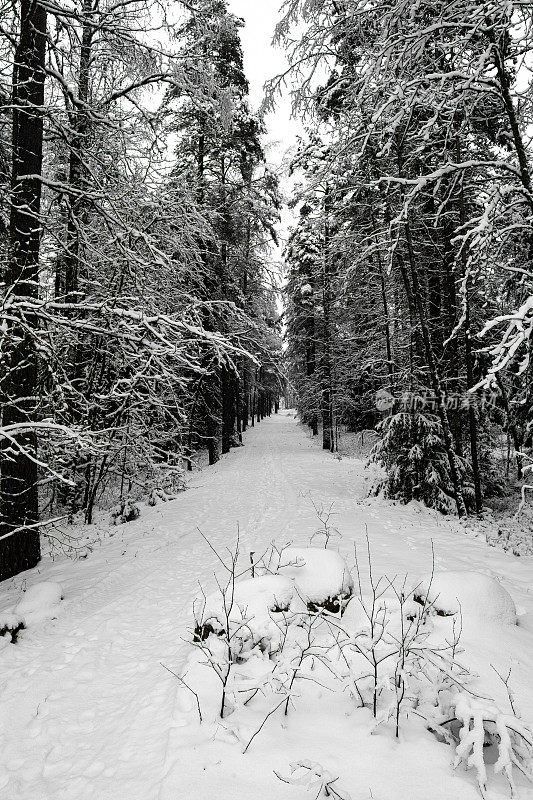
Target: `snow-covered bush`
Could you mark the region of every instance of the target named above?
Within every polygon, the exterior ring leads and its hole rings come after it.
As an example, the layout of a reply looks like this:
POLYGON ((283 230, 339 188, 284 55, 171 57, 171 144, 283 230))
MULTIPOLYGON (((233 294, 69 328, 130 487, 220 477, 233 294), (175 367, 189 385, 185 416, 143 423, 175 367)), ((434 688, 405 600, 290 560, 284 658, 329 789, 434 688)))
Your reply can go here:
POLYGON ((45 581, 34 584, 26 590, 16 605, 0 614, 0 636, 10 635, 13 643, 17 642, 20 631, 34 626, 48 619, 54 619, 58 614, 60 602, 63 598, 63 590, 60 584, 52 581, 45 581))
POLYGON ((10 636, 11 643, 16 643, 18 639, 18 634, 25 628, 25 624, 21 616, 14 612, 7 611, 0 614, 0 636, 4 637, 8 635, 10 636))
POLYGON ((465 620, 482 618, 493 622, 514 625, 517 619, 515 605, 510 595, 495 578, 481 573, 469 571, 449 571, 435 573, 425 578, 419 583, 414 592, 414 600, 423 605, 430 604, 432 612, 442 616, 463 615, 465 620))
POLYGON ((382 578, 375 580, 369 567, 370 592, 353 597, 340 621, 325 619, 335 640, 336 649, 330 653, 335 659, 334 668, 344 690, 357 706, 371 709, 375 727, 393 721, 396 737, 398 737, 402 718, 410 709, 418 707, 421 702, 437 703, 439 691, 449 685, 451 672, 456 669, 454 680, 461 680, 464 670, 455 663, 460 629, 453 627, 444 638, 435 635, 430 613, 430 605, 423 607, 412 601, 412 592, 406 589, 406 578, 402 583, 382 578))
POLYGON ((337 552, 323 548, 310 547, 306 548, 287 547, 279 551, 273 550, 268 566, 272 570, 293 580, 298 594, 307 605, 308 609, 315 612, 322 608, 331 613, 342 613, 353 592, 354 582, 345 561, 337 552))
POLYGON ((239 580, 237 573, 238 543, 227 564, 218 556, 228 575, 225 583, 218 582, 218 590, 208 596, 202 593, 193 603, 193 644, 201 651, 205 660, 219 678, 222 686, 221 717, 230 706, 233 710, 238 704, 240 694, 246 693, 242 686, 251 680, 245 676, 251 665, 269 659, 275 659, 275 676, 273 664, 261 669, 262 678, 255 690, 284 696, 287 712, 293 684, 311 658, 320 660, 323 654, 314 647, 314 629, 324 612, 341 613, 353 590, 353 580, 345 562, 338 553, 322 548, 272 548, 251 571, 254 577, 239 580), (238 683, 240 688, 232 689, 238 683))
MULTIPOLYGON (((398 738, 407 716, 455 748, 454 764, 474 768, 482 795, 487 783, 487 745, 497 752, 494 769, 506 776, 514 793, 514 767, 531 777, 533 733, 518 717, 506 682, 513 713, 503 714, 492 699, 482 699, 483 688, 462 662, 460 636, 467 618, 481 625, 481 619, 508 625, 517 622, 513 600, 494 578, 477 573, 433 573, 417 583, 374 576, 368 543, 368 575, 361 574, 356 553, 357 589, 344 561, 337 553, 321 548, 275 548, 250 569, 256 577, 238 578, 238 546, 226 565, 227 579, 213 595, 199 597, 194 605, 193 649, 183 676, 176 676, 196 698, 200 721, 208 719, 246 753, 265 729, 292 709, 298 710, 301 697, 315 704, 323 688, 340 697, 350 698, 355 707, 371 711, 371 732, 380 725, 398 738), (325 599, 339 598, 335 613, 327 609, 325 599)), ((337 778, 318 764, 308 761, 293 763, 289 777, 275 773, 285 782, 324 796, 346 800, 348 794, 337 787, 337 778)))
POLYGON ((51 581, 44 581, 33 585, 27 589, 18 603, 15 608, 15 612, 23 617, 27 625, 38 622, 54 616, 63 597, 63 589, 59 583, 51 581))
POLYGON ((137 519, 140 515, 140 509, 133 501, 127 498, 121 501, 111 509, 111 520, 113 525, 123 524, 137 519))
POLYGON ((295 585, 289 578, 278 575, 264 575, 233 583, 209 595, 196 598, 193 604, 193 613, 195 622, 194 633, 196 641, 205 641, 211 633, 228 638, 233 660, 241 657, 244 652, 258 645, 261 650, 270 652, 279 646, 283 616, 290 610, 295 598, 295 585))
POLYGON ((178 494, 185 489, 186 485, 183 469, 175 466, 171 468, 167 466, 153 467, 147 478, 147 482, 149 490, 147 504, 154 507, 158 502, 165 502, 175 499, 178 494))
MULTIPOLYGON (((451 513, 455 508, 455 499, 450 488, 453 484, 450 473, 449 461, 445 450, 441 423, 434 414, 415 411, 400 411, 384 418, 376 427, 380 437, 371 453, 371 461, 378 463, 385 471, 384 476, 379 478, 371 490, 373 495, 382 494, 385 498, 407 503, 413 500, 418 500, 444 513, 451 513)), ((465 501, 468 505, 472 495, 472 490, 465 479, 469 473, 465 460, 456 459, 461 474, 465 501)))
POLYGON ((428 725, 429 729, 441 736, 444 740, 456 745, 454 767, 464 764, 465 768, 475 768, 480 793, 485 797, 487 782, 487 773, 485 759, 485 748, 492 745, 497 748, 498 757, 494 765, 494 773, 505 773, 511 789, 511 795, 515 796, 513 769, 515 767, 533 781, 533 731, 513 714, 504 714, 493 704, 485 700, 476 698, 464 691, 454 691, 440 704, 439 713, 429 719, 428 725), (452 727, 453 722, 458 724, 458 729, 452 727))
POLYGON ((147 502, 147 504, 152 507, 156 505, 160 502, 166 502, 175 499, 175 496, 169 494, 165 491, 159 487, 151 489, 147 502))

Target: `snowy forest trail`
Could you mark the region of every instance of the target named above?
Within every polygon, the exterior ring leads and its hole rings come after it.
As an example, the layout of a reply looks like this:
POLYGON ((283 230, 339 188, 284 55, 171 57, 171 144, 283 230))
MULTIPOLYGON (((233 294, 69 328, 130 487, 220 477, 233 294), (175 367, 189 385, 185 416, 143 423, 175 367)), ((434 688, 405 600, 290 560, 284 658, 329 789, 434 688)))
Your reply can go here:
MULTIPOLYGON (((320 525, 311 501, 334 505, 334 524, 343 537, 332 543, 353 563, 353 542, 364 552, 368 532, 375 574, 427 573, 431 568, 431 541, 434 545, 436 569, 476 569, 499 578, 516 601, 523 629, 510 632, 508 642, 519 634, 533 636, 532 558, 519 559, 487 546, 483 539, 465 533, 459 524, 418 506, 400 507, 377 499, 367 500, 364 465, 356 459, 339 459, 320 450, 289 413, 280 413, 247 432, 245 447, 234 450, 217 465, 192 476, 189 489, 174 501, 144 510, 139 520, 108 531, 100 545, 85 561, 51 560, 8 583, 0 594, 0 610, 12 604, 24 586, 44 580, 60 581, 65 595, 59 618, 24 633, 16 647, 4 642, 0 654, 0 797, 10 800, 183 800, 213 800, 231 795, 236 800, 271 797, 299 799, 298 793, 275 780, 269 765, 266 789, 258 791, 257 770, 263 768, 252 753, 244 757, 227 743, 224 764, 216 747, 194 762, 185 748, 187 721, 194 712, 190 698, 161 664, 178 671, 183 659, 192 599, 200 584, 210 592, 221 565, 198 532, 198 527, 220 554, 234 545, 238 526, 242 553, 261 553, 271 542, 305 544, 320 525)), ((475 786, 452 773, 448 783, 436 789, 432 797, 476 798, 475 786)), ((533 648, 529 656, 513 667, 519 687, 529 685, 533 659, 533 648)), ((423 769, 407 777, 426 792, 423 769)), ((388 757, 402 769, 405 751, 388 757)), ((533 716, 533 698, 524 698, 528 718, 533 716)), ((376 752, 364 766, 371 771, 376 752)), ((377 794, 378 800, 392 800, 392 796, 377 794)), ((330 757, 335 762, 335 746, 332 742, 330 757)), ((363 778, 372 787, 372 774, 363 778)))

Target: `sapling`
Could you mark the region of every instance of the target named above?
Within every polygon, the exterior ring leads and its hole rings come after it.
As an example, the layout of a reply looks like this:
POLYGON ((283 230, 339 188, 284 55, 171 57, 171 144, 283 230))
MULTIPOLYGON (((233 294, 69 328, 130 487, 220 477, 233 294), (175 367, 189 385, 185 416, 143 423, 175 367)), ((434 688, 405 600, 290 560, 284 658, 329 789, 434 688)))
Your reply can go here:
POLYGON ((275 697, 281 696, 264 717, 244 748, 243 753, 247 751, 255 737, 259 734, 268 720, 279 709, 284 707, 284 716, 288 715, 289 702, 295 697, 294 687, 297 680, 307 680, 329 689, 312 674, 317 663, 321 663, 333 674, 329 662, 329 643, 321 645, 316 628, 323 624, 322 615, 296 611, 283 616, 283 632, 278 650, 274 655, 275 661, 272 670, 256 688, 250 700, 259 692, 264 696, 271 694, 275 697))
POLYGON ((509 669, 506 677, 502 676, 502 674, 491 664, 490 666, 504 685, 506 690, 511 710, 514 716, 520 719, 520 715, 516 709, 514 699, 514 695, 509 684, 512 670, 511 666, 509 669))
POLYGON ((180 684, 190 692, 194 696, 196 703, 199 722, 202 723, 203 719, 199 697, 198 695, 185 680, 185 676, 180 675, 176 673, 167 666, 160 661, 160 665, 178 680, 180 684))
POLYGON ((456 661, 459 631, 453 623, 453 635, 451 641, 446 640, 442 645, 428 641, 432 628, 429 619, 433 607, 425 597, 420 606, 411 600, 418 588, 407 589, 407 575, 400 585, 396 578, 374 578, 370 547, 367 537, 368 581, 370 589, 367 597, 363 597, 360 570, 355 548, 358 592, 349 602, 358 606, 362 618, 356 631, 351 631, 344 625, 326 617, 332 640, 332 655, 335 649, 340 660, 339 677, 357 703, 370 708, 377 726, 393 718, 395 722, 395 733, 398 738, 403 705, 414 707, 418 704, 422 689, 421 680, 435 686, 434 701, 438 702, 438 691, 453 686, 463 688, 462 678, 467 674, 456 661), (389 591, 393 597, 386 597, 389 591))
POLYGON ((484 748, 487 742, 498 747, 498 758, 494 766, 495 773, 503 772, 509 782, 512 798, 516 793, 513 774, 513 766, 522 772, 529 780, 533 780, 533 731, 515 716, 501 713, 499 709, 489 701, 477 699, 465 691, 459 691, 448 698, 447 707, 440 716, 435 716, 431 722, 430 728, 440 733, 449 741, 456 741, 456 750, 454 768, 461 764, 475 769, 478 786, 482 797, 486 795, 487 774, 484 757, 484 748), (460 724, 458 740, 447 727, 455 722, 460 724))
POLYGON ((317 517, 321 525, 312 535, 310 539, 311 544, 316 537, 324 536, 324 548, 327 549, 329 542, 332 537, 341 537, 340 531, 335 527, 330 524, 330 520, 336 514, 333 510, 334 506, 334 502, 331 502, 328 508, 322 502, 318 504, 310 497, 311 502, 315 511, 317 517))
MULTIPOLYGON (((197 529, 228 573, 227 583, 223 585, 215 575, 215 578, 221 598, 223 617, 223 629, 217 637, 217 642, 221 644, 222 653, 214 653, 205 635, 205 629, 201 622, 196 625, 193 644, 199 648, 206 658, 206 662, 213 670, 221 682, 222 689, 221 694, 220 717, 224 718, 226 699, 226 688, 229 677, 232 660, 232 640, 239 631, 231 628, 230 617, 233 607, 234 601, 236 572, 240 549, 240 531, 237 529, 237 540, 233 551, 228 549, 229 557, 229 564, 226 564, 222 558, 201 531, 197 529)), ((205 610, 206 598, 205 593, 201 589, 205 610)))

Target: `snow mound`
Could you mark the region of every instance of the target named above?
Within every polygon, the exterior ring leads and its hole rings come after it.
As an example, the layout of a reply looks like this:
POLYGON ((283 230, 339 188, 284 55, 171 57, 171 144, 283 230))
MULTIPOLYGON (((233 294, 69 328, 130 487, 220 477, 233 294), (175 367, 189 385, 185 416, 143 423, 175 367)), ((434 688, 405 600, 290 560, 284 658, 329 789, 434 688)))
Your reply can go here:
POLYGON ((248 641, 252 646, 263 641, 272 642, 275 646, 281 633, 275 621, 275 616, 289 610, 295 594, 294 584, 290 579, 279 575, 265 575, 236 582, 232 593, 231 585, 223 592, 219 590, 206 597, 196 598, 193 604, 193 611, 196 625, 195 636, 204 640, 210 633, 227 634, 227 618, 229 617, 230 636, 235 642, 236 649, 240 652, 248 641))
POLYGON ((357 632, 364 628, 368 625, 369 621, 362 602, 357 597, 353 597, 347 605, 343 615, 342 624, 343 629, 349 632, 357 632))
POLYGON ((22 619, 27 626, 52 618, 56 615, 59 604, 63 597, 63 590, 59 583, 48 581, 38 583, 27 589, 22 598, 16 606, 14 610, 14 614, 22 619))
POLYGON ((514 602, 509 594, 496 579, 482 573, 466 571, 436 573, 422 580, 414 594, 418 601, 423 603, 426 598, 438 615, 450 616, 461 612, 464 619, 473 618, 509 625, 515 625, 517 621, 516 608, 514 602))
POLYGON ((63 592, 60 584, 48 581, 38 583, 26 590, 22 597, 16 605, 3 611, 0 615, 0 636, 6 637, 9 633, 14 644, 17 640, 19 631, 49 619, 54 619, 57 615, 59 604, 63 597, 63 592))
POLYGON ((294 580, 297 591, 300 597, 307 603, 310 610, 316 610, 315 606, 325 607, 334 612, 343 607, 353 591, 354 583, 351 575, 344 560, 337 552, 323 548, 310 547, 306 548, 289 547, 282 550, 278 571, 294 580))

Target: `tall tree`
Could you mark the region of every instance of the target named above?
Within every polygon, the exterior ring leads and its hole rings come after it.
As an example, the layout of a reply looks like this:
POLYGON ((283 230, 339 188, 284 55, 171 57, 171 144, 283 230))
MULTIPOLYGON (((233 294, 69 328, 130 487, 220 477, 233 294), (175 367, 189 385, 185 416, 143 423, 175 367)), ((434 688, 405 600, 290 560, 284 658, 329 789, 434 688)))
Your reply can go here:
MULTIPOLYGON (((45 7, 31 0, 21 0, 19 11, 19 30, 13 64, 12 181, 11 185, 8 260, 3 279, 12 298, 31 299, 37 297, 39 250, 41 231, 41 173, 43 153, 43 123, 42 110, 44 102, 46 14, 45 7)), ((36 434, 30 427, 37 413, 37 360, 34 342, 25 320, 15 314, 10 323, 9 337, 3 332, 8 342, 2 353, 2 378, 0 386, 2 403, 1 421, 4 432, 0 469, 0 581, 34 565, 40 558, 39 534, 35 527, 38 515, 36 434)))
MULTIPOLYGON (((334 217, 344 220, 333 249, 347 255, 346 288, 354 276, 364 281, 364 294, 375 291, 373 275, 381 275, 382 313, 379 327, 385 334, 387 374, 374 387, 398 393, 399 387, 409 387, 409 407, 394 406, 379 428, 383 437, 376 452, 387 470, 386 491, 405 500, 419 496, 446 511, 452 497, 459 515, 482 506, 483 482, 490 491, 494 472, 486 432, 503 414, 505 427, 511 432, 519 462, 531 430, 530 351, 531 321, 531 272, 529 247, 531 242, 530 169, 525 134, 531 98, 520 102, 515 83, 532 36, 531 19, 522 3, 429 0, 422 4, 399 0, 384 5, 357 0, 316 4, 308 0, 289 0, 278 28, 278 38, 288 44, 297 81, 294 90, 295 107, 313 115, 325 132, 330 152, 327 165, 309 186, 336 170, 347 175, 346 186, 334 192, 334 217), (498 391, 497 409, 476 404, 474 389, 492 384, 498 391), (481 331, 487 342, 486 356, 476 352, 474 331, 481 331), (496 339, 496 328, 507 325, 503 340, 496 339), (329 75, 324 86, 317 85, 317 74, 329 75), (300 35, 292 37, 290 30, 297 20, 300 35), (483 303, 483 290, 495 299, 483 303), (522 398, 514 407, 508 395, 522 398)), ((356 320, 346 308, 342 314, 343 323, 354 335, 356 320)), ((366 363, 363 349, 353 362, 366 363)), ((272 83, 272 95, 285 77, 272 83)), ((352 376, 359 382, 357 367, 352 376)))

